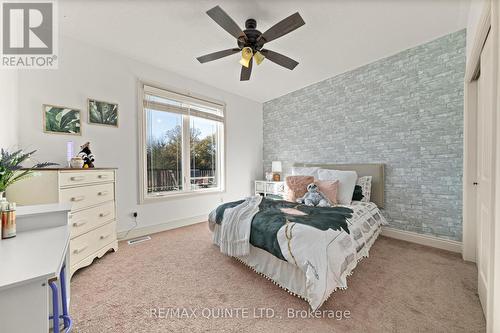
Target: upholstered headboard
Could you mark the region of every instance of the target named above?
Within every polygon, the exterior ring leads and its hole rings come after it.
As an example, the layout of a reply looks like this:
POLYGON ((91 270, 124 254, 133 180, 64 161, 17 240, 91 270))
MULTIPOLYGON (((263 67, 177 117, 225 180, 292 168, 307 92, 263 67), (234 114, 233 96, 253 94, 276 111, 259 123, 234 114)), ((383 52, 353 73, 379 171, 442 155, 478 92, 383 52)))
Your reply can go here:
POLYGON ((372 180, 371 197, 370 201, 374 202, 379 208, 384 208, 384 164, 322 164, 300 163, 294 163, 294 167, 319 167, 323 169, 350 170, 357 171, 358 177, 365 176, 372 176, 372 180))

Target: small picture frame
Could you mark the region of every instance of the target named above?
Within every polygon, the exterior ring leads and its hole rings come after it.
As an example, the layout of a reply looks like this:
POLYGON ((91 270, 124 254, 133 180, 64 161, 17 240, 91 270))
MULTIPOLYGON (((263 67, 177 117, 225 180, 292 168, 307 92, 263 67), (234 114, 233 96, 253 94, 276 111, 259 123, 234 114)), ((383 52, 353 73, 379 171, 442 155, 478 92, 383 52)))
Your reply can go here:
POLYGON ((43 110, 43 129, 45 133, 56 134, 77 135, 81 135, 81 111, 75 108, 51 105, 47 104, 43 104, 42 108, 43 110))
POLYGON ((107 126, 114 127, 118 127, 118 104, 109 102, 101 101, 88 98, 88 120, 89 124, 107 126))

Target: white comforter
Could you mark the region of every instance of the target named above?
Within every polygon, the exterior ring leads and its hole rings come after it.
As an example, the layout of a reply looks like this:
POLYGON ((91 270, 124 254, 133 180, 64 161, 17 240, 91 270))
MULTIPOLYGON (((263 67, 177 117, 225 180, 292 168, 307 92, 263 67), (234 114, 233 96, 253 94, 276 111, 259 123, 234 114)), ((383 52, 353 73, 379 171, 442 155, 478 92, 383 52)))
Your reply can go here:
MULTIPOLYGON (((330 229, 323 231, 307 225, 290 222, 279 229, 277 236, 282 254, 288 262, 297 266, 306 275, 306 295, 301 295, 305 297, 313 310, 317 310, 335 289, 347 287, 347 277, 355 267, 360 259, 368 256, 368 251, 380 230, 380 226, 387 223, 374 203, 354 202, 351 206, 345 206, 353 210, 353 217, 347 220, 350 232, 349 234, 344 231, 335 231, 330 229)), ((244 203, 225 212, 221 225, 215 224, 215 210, 209 216, 210 229, 214 231, 213 242, 221 247, 221 252, 237 257, 248 255, 249 246, 237 247, 237 252, 232 252, 226 244, 241 244, 242 239, 249 244, 249 230, 253 216, 257 213, 251 206, 256 204, 256 200, 247 199, 244 203), (232 230, 236 232, 222 232, 222 230, 232 230), (248 230, 248 234, 241 231, 248 230), (241 220, 239 216, 245 216, 241 220), (244 226, 238 226, 241 222, 244 226), (244 233, 247 237, 241 237, 244 233)))

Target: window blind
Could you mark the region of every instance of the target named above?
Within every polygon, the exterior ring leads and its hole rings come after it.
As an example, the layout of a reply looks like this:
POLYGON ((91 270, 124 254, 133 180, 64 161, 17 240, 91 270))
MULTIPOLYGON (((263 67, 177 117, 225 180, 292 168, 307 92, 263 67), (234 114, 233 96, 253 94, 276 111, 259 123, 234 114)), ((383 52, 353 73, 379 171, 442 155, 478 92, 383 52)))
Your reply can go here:
POLYGON ((165 90, 153 87, 148 85, 144 85, 144 96, 143 105, 145 109, 150 109, 187 115, 191 115, 220 122, 224 122, 224 105, 210 101, 165 90))

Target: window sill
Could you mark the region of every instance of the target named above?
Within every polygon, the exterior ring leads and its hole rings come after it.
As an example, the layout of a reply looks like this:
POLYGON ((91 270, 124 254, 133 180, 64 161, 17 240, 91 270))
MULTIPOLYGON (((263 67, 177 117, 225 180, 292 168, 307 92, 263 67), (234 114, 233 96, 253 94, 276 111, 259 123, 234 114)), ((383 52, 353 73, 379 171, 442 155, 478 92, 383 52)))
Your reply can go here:
POLYGON ((214 189, 212 190, 208 190, 193 192, 168 193, 156 196, 146 196, 142 197, 139 203, 141 204, 158 203, 156 202, 175 200, 195 197, 208 195, 221 194, 226 192, 225 189, 214 189))

